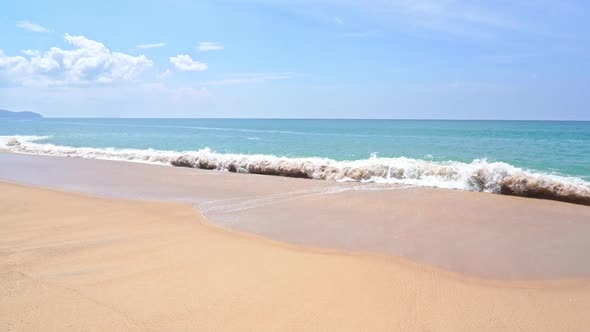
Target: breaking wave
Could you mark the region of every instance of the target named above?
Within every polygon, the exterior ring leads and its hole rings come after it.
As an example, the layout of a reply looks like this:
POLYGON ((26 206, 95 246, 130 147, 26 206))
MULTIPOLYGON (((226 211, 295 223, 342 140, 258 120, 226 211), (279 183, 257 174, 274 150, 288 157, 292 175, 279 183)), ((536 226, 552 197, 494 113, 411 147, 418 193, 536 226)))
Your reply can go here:
POLYGON ((196 151, 178 152, 173 151, 105 148, 71 147, 37 142, 49 138, 38 136, 0 136, 0 148, 19 153, 50 155, 97 159, 105 159, 158 164, 212 170, 325 180, 388 183, 395 183, 419 186, 459 189, 480 192, 486 192, 526 197, 549 199, 587 205, 590 205, 590 183, 578 178, 552 175, 529 171, 501 162, 490 162, 484 159, 478 159, 468 163, 453 161, 440 162, 407 158, 385 158, 374 155, 370 159, 349 161, 339 161, 323 158, 293 158, 268 155, 223 154, 215 152, 207 148, 196 151))

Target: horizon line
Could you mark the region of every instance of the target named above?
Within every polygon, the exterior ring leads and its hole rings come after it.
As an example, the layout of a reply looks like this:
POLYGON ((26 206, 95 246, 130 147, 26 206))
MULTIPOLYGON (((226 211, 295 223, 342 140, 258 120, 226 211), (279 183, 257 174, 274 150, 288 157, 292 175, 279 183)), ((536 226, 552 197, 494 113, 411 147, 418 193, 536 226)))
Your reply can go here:
POLYGON ((548 122, 590 122, 590 119, 489 119, 472 119, 448 118, 302 118, 297 118, 287 117, 283 118, 279 117, 274 118, 270 117, 189 117, 106 117, 84 116, 43 116, 44 119, 65 119, 69 118, 90 119, 181 119, 204 120, 307 120, 330 121, 338 120, 345 121, 355 120, 368 121, 525 121, 548 122))

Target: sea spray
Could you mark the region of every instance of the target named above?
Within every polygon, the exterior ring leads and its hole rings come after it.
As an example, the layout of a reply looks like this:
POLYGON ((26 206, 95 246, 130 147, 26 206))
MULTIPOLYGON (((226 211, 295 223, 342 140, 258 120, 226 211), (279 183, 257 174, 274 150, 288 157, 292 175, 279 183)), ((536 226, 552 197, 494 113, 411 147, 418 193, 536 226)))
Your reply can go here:
POLYGON ((484 159, 477 159, 469 163, 450 161, 441 162, 400 157, 396 158, 379 157, 375 154, 368 159, 349 161, 340 161, 324 158, 292 158, 269 155, 221 154, 207 148, 196 151, 181 152, 156 150, 74 147, 46 144, 37 142, 48 137, 22 136, 2 136, 0 140, 0 147, 14 152, 22 153, 76 157, 83 158, 116 160, 160 164, 211 170, 336 181, 345 181, 393 183, 422 186, 458 189, 556 200, 586 205, 590 205, 590 183, 578 178, 559 176, 524 170, 502 162, 491 162, 484 159))

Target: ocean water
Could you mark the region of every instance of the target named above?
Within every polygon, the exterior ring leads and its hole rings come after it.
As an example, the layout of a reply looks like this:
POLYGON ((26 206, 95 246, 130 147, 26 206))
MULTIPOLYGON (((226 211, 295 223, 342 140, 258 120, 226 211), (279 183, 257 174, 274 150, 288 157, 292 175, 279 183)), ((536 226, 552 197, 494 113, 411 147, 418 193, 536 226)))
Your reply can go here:
POLYGON ((53 118, 28 121, 0 120, 0 147, 17 152, 158 163, 235 172, 254 173, 343 181, 386 182, 513 194, 541 197, 548 191, 560 191, 560 195, 590 195, 590 122, 498 121, 364 120, 286 120, 264 119, 101 119, 53 118))

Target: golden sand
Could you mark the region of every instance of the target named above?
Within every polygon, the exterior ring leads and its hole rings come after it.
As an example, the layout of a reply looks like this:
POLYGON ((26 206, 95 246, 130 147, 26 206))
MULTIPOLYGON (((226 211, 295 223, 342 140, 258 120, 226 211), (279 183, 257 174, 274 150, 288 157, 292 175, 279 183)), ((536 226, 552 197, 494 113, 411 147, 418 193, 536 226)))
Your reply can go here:
POLYGON ((51 330, 100 331, 135 330, 245 331, 504 331, 590 331, 590 279, 519 282, 497 281, 470 278, 385 256, 311 249, 281 244, 253 236, 231 232, 208 225, 190 206, 173 203, 152 203, 95 198, 44 189, 0 183, 0 330, 51 330))

